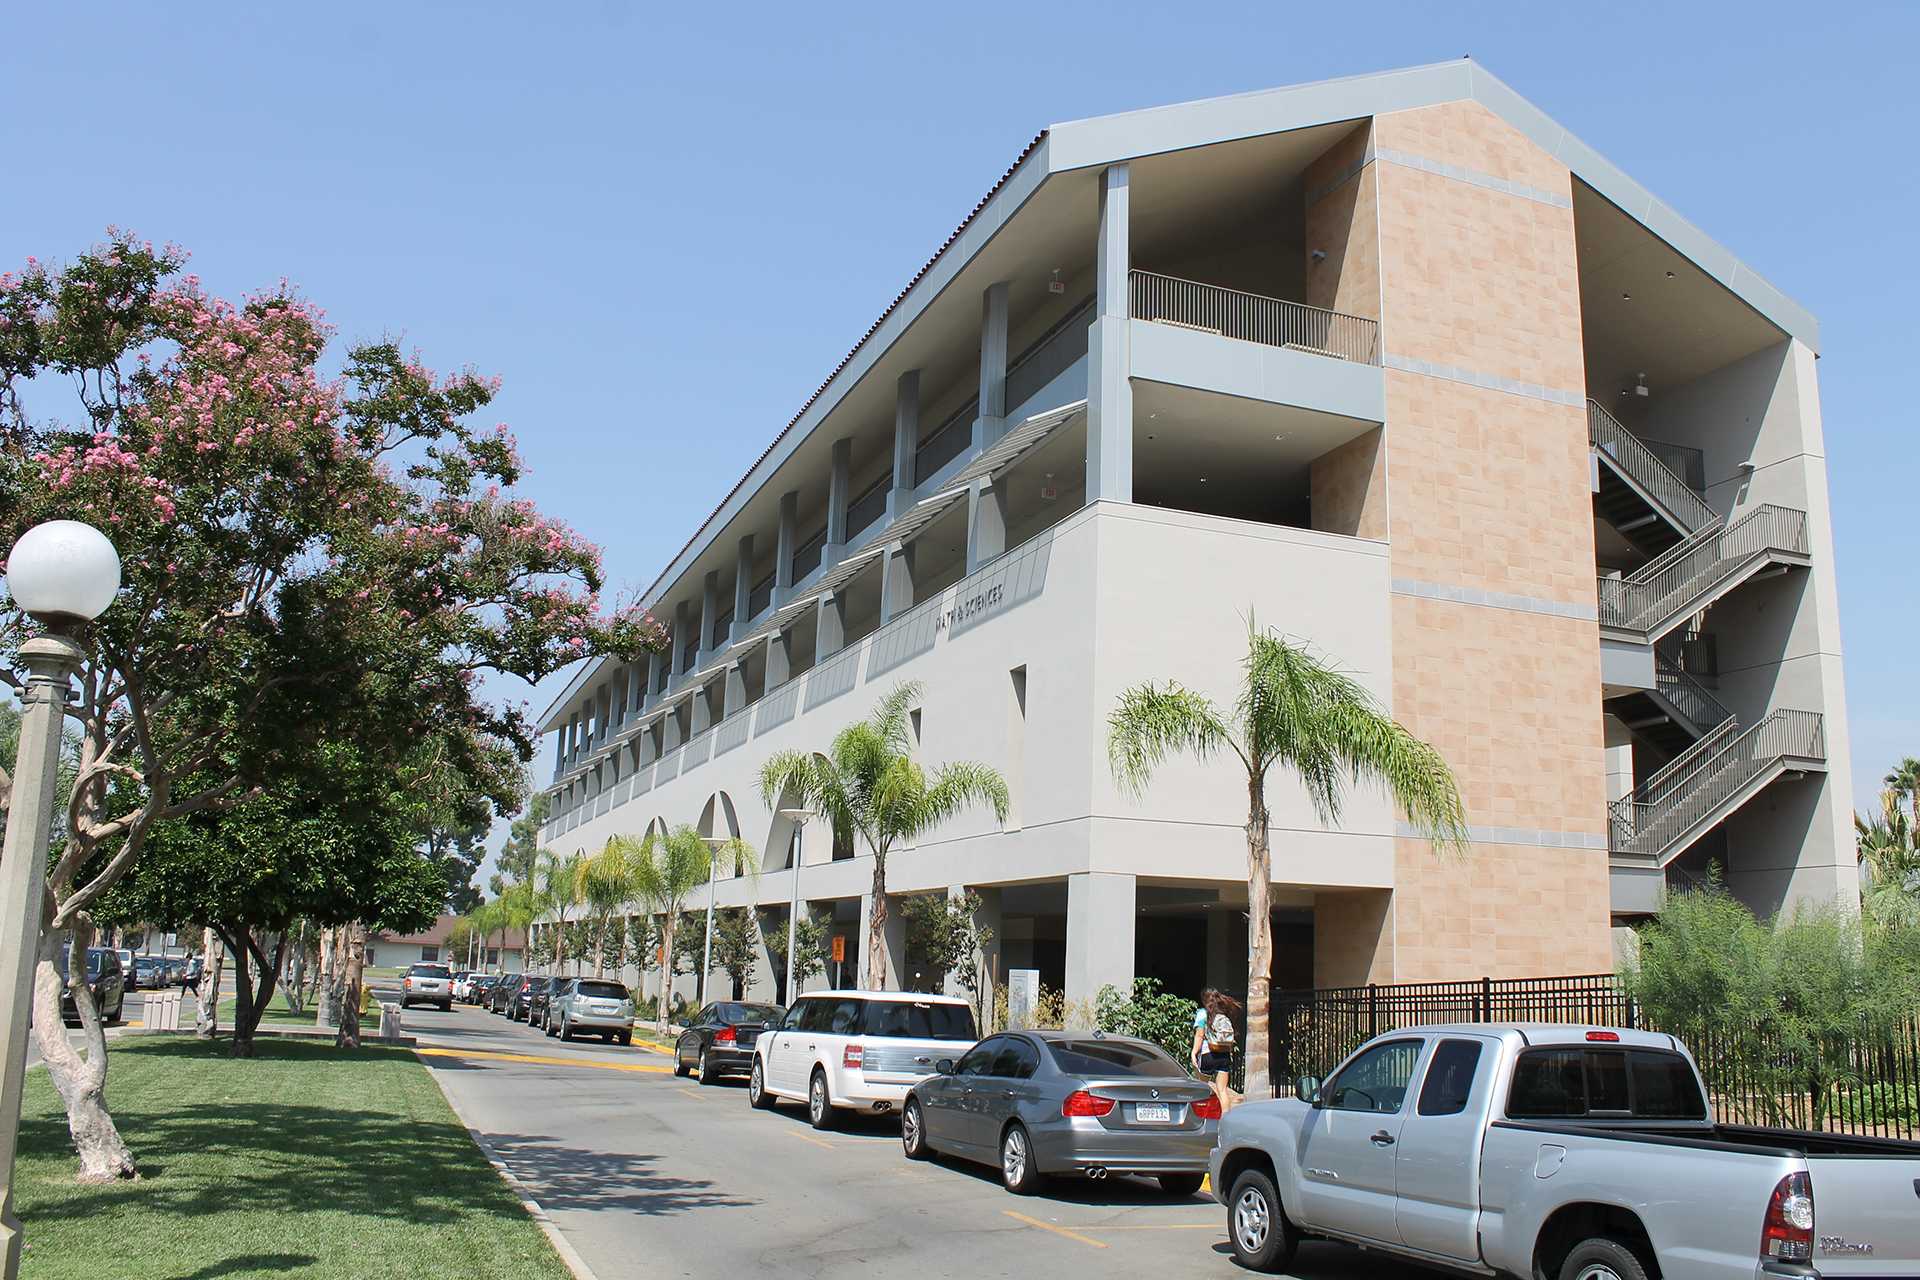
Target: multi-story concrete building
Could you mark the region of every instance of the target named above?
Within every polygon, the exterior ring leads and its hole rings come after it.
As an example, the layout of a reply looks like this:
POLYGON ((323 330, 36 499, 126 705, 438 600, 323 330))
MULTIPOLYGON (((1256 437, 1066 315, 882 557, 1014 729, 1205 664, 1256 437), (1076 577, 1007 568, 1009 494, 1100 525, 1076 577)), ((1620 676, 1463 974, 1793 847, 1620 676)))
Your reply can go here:
MULTIPOLYGON (((1321 825, 1291 779, 1271 784, 1279 986, 1598 972, 1613 966, 1612 928, 1661 910, 1666 887, 1720 866, 1735 892, 1766 913, 1806 900, 1856 899, 1841 661, 1812 316, 1500 81, 1465 61, 1058 124, 1034 139, 672 560, 645 599, 672 628, 671 652, 640 668, 587 665, 544 716, 556 745, 548 845, 563 854, 664 823, 742 837, 765 855, 762 875, 715 885, 720 906, 805 898, 860 952, 868 851, 764 806, 755 773, 777 748, 819 749, 900 680, 920 682, 916 751, 995 764, 1012 785, 1013 815, 965 814, 890 860, 890 888, 902 895, 979 890, 997 938, 995 969, 1034 968, 1074 1000, 1145 973, 1181 989, 1245 986, 1245 777, 1230 766, 1174 763, 1141 801, 1123 794, 1106 765, 1105 721, 1124 687, 1171 677, 1224 701, 1233 697, 1250 617, 1308 642, 1352 671, 1457 770, 1471 823, 1471 856, 1439 859, 1376 794, 1355 793, 1337 829, 1321 825)), ((917 965, 896 935, 890 981, 914 980, 917 965)))

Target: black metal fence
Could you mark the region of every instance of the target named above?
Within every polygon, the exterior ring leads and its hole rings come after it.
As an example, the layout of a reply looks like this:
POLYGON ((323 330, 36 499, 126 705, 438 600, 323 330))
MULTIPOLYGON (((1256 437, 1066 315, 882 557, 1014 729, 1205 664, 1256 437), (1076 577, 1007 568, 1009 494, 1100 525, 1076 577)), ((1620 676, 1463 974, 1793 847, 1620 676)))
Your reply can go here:
MULTIPOLYGON (((1920 1015, 1895 1024, 1792 1046, 1765 1024, 1679 1033, 1697 1059, 1717 1114, 1724 1122, 1911 1138, 1920 1135, 1920 1015)), ((1359 1045, 1381 1033, 1427 1025, 1482 1022, 1570 1023, 1667 1030, 1646 1020, 1613 974, 1591 974, 1523 979, 1491 979, 1284 991, 1273 994, 1270 1044, 1272 1085, 1280 1096, 1291 1096, 1298 1075, 1325 1076, 1359 1045)), ((1242 1088, 1244 1064, 1236 1061, 1235 1085, 1242 1088)))

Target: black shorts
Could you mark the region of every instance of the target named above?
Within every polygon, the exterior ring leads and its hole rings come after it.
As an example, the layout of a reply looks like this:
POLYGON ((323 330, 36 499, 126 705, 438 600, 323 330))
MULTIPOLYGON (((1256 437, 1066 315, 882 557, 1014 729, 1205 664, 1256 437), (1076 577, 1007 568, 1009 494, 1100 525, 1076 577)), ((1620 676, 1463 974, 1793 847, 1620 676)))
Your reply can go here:
POLYGON ((1231 1053, 1208 1050, 1202 1053, 1199 1058, 1201 1074, 1210 1076, 1231 1071, 1231 1053))

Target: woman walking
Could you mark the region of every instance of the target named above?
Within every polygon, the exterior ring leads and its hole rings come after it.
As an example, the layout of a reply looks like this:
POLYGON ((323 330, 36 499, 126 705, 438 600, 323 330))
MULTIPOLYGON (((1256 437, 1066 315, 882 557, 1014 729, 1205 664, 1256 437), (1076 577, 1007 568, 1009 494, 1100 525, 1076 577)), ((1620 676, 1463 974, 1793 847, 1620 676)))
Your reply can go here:
POLYGON ((1235 1018, 1240 1014, 1242 1006, 1229 996, 1213 988, 1205 988, 1194 1017, 1194 1034, 1190 1060, 1198 1073, 1207 1079, 1224 1112, 1239 1101, 1229 1084, 1232 1057, 1237 1045, 1235 1018))

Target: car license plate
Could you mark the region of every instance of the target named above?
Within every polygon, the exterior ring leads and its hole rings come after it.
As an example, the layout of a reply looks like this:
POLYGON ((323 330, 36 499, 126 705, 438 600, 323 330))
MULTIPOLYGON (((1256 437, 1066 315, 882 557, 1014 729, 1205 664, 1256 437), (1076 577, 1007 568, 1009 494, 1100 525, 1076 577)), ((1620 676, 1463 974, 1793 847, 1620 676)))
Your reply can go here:
POLYGON ((592 1006, 592 1012, 603 1014, 611 1014, 617 1012, 618 1006, 610 1003, 597 1003, 592 1006))
POLYGON ((1142 1103, 1135 1106, 1135 1121, 1141 1123, 1169 1123, 1171 1119, 1170 1105, 1162 1103, 1142 1103))

